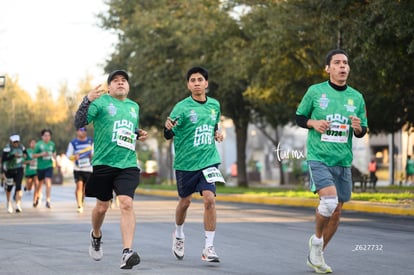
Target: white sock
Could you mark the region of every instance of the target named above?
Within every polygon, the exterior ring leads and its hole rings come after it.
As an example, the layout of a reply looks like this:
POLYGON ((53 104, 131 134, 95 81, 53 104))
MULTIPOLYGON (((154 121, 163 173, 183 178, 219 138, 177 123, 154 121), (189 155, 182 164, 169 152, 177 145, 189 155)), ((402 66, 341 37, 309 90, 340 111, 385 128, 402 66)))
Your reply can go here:
POLYGON ((180 225, 177 225, 176 223, 175 236, 177 238, 184 239, 185 237, 183 230, 184 224, 180 225))
POLYGON ((312 240, 312 244, 318 244, 316 245, 323 243, 323 237, 319 238, 315 236, 317 235, 314 235, 314 238, 312 240))
POLYGON ((215 231, 205 231, 205 248, 207 248, 211 246, 213 246, 215 234, 215 231))

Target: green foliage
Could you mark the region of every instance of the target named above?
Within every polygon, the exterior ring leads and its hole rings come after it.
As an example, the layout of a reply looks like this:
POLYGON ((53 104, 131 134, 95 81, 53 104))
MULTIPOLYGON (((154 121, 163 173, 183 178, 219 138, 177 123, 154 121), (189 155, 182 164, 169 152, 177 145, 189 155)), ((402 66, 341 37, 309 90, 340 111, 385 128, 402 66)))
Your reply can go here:
POLYGON ((38 87, 36 96, 33 98, 19 86, 18 80, 7 77, 7 84, 5 89, 0 94, 0 122, 2 126, 2 131, 0 131, 0 146, 6 146, 10 135, 15 133, 20 135, 22 144, 28 146, 31 139, 40 140, 41 138, 40 133, 42 129, 47 128, 51 129, 53 134, 51 139, 56 143, 58 153, 65 153, 69 141, 74 137, 75 131, 73 123, 74 114, 82 98, 91 87, 89 83, 90 78, 86 77, 85 82, 80 84, 79 92, 70 92, 65 85, 62 86, 56 98, 53 97, 50 91, 42 87, 38 87))

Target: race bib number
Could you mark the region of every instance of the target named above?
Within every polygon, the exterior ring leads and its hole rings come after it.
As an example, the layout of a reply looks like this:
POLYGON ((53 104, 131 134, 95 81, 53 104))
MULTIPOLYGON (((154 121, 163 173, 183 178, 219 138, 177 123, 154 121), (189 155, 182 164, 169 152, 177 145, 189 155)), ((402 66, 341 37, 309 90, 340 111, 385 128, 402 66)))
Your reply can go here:
POLYGON ((78 167, 82 168, 87 167, 91 166, 90 165, 90 162, 89 158, 81 158, 83 159, 79 159, 78 162, 78 167))
POLYGON ((50 152, 46 152, 49 154, 47 155, 42 157, 43 160, 51 160, 52 158, 52 153, 50 152))
POLYGON ((335 122, 332 122, 329 129, 324 133, 321 136, 321 140, 326 142, 347 143, 349 134, 349 125, 347 124, 343 124, 335 122))
POLYGON ((32 170, 36 170, 37 168, 37 159, 34 159, 30 161, 29 169, 30 168, 32 170))
POLYGON ((213 183, 220 182, 225 183, 225 181, 220 171, 215 167, 211 167, 206 169, 205 169, 202 171, 205 178, 208 183, 213 183))
POLYGON ((7 178, 6 181, 7 186, 13 186, 14 184, 14 179, 12 178, 7 178))
POLYGON ((118 146, 122 147, 135 151, 136 140, 137 134, 134 133, 130 130, 123 128, 117 131, 116 139, 117 143, 118 146))

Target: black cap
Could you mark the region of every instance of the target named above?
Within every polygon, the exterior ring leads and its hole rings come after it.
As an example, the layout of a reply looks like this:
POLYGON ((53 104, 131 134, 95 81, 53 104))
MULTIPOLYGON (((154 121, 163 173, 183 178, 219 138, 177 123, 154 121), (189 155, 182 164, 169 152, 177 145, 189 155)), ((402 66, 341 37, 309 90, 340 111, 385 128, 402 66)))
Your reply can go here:
POLYGON ((128 73, 124 70, 116 70, 114 71, 109 74, 107 82, 109 86, 110 83, 116 75, 120 75, 124 76, 127 81, 129 81, 129 77, 128 73))

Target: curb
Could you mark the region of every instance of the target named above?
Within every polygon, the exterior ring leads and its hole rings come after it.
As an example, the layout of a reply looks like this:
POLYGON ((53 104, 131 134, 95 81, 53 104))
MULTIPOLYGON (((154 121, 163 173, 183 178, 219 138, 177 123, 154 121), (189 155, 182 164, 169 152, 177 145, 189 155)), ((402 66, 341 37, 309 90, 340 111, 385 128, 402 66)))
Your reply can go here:
MULTIPOLYGON (((268 197, 256 195, 233 194, 229 195, 220 194, 216 197, 216 201, 247 203, 253 203, 271 205, 279 205, 314 208, 318 205, 318 199, 300 198, 274 197, 268 197)), ((343 209, 360 212, 375 213, 393 215, 414 216, 414 207, 410 205, 391 204, 360 201, 354 201, 352 200, 345 203, 343 209)), ((178 198, 176 191, 165 190, 143 189, 138 188, 135 194, 169 197, 174 197, 178 198)), ((202 199, 199 194, 195 193, 193 196, 194 199, 202 199)))

